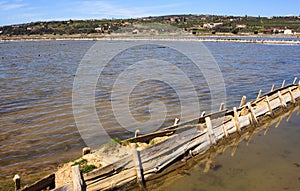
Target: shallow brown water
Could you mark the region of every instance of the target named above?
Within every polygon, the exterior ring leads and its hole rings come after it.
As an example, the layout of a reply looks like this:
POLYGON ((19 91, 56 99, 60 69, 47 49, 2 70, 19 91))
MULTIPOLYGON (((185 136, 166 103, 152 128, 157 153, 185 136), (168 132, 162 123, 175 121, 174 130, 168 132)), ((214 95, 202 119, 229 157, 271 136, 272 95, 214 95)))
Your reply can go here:
MULTIPOLYGON (((76 127, 72 107, 72 92, 74 77, 79 64, 85 53, 95 42, 87 41, 41 41, 39 42, 13 42, 0 44, 0 174, 1 179, 10 178, 16 173, 23 175, 38 173, 42 170, 53 170, 57 164, 79 157, 82 149, 85 145, 76 127)), ((237 106, 242 95, 247 95, 248 99, 254 99, 259 90, 269 91, 274 82, 278 88, 284 78, 289 84, 295 76, 300 77, 300 45, 275 45, 228 43, 205 43, 221 69, 225 82, 227 102, 228 107, 237 106)), ((236 156, 232 158, 225 153, 220 158, 222 169, 204 174, 193 170, 191 178, 185 181, 194 180, 185 188, 194 189, 218 190, 221 185, 214 185, 209 177, 215 177, 223 181, 226 173, 232 174, 233 178, 247 172, 250 178, 259 181, 264 181, 253 177, 263 174, 268 177, 264 182, 273 182, 277 180, 274 175, 281 170, 292 172, 293 167, 288 167, 292 160, 281 168, 274 171, 262 172, 258 170, 268 163, 279 168, 278 162, 282 161, 281 155, 286 147, 291 159, 299 158, 299 123, 299 117, 294 116, 291 122, 280 128, 273 130, 265 137, 257 136, 250 146, 244 149, 239 149, 236 156), (205 186, 200 186, 200 179, 206 181, 205 186), (255 165, 251 163, 259 158, 259 163, 255 165), (251 159, 249 164, 245 158, 251 159), (242 158, 237 158, 243 153, 242 158), (285 145, 284 148, 277 145, 285 145)), ((135 62, 137 53, 143 56, 162 56, 161 52, 165 51, 169 57, 167 58, 181 67, 186 67, 186 60, 174 56, 170 49, 157 46, 150 46, 148 51, 141 51, 137 49, 132 49, 123 56, 124 62, 112 62, 112 67, 107 67, 103 76, 106 81, 106 86, 99 87, 96 92, 96 102, 97 112, 108 133, 113 137, 125 138, 134 135, 131 131, 125 131, 113 117, 110 104, 110 88, 112 84, 110 80, 115 78, 126 67, 128 62, 135 62)), ((180 90, 189 91, 187 87, 178 83, 174 90, 163 83, 153 80, 136 87, 131 95, 130 109, 134 117, 141 122, 146 122, 149 118, 149 110, 148 105, 154 100, 159 100, 164 103, 167 109, 166 118, 162 126, 171 125, 175 117, 180 116, 179 100, 175 90, 180 90)), ((196 88, 202 110, 208 110, 211 104, 210 93, 204 78, 191 68, 186 68, 186 71, 193 82, 197 84, 196 88)), ((127 43, 122 41, 116 42, 103 41, 103 46, 109 46, 113 43, 127 43)), ((237 189, 242 183, 237 184, 233 188, 226 183, 226 190, 237 189)), ((183 182, 175 187, 182 188, 183 182)), ((82 117, 89 114, 83 112, 82 117)), ((233 180, 226 176, 229 182, 233 180)), ((195 113, 191 108, 190 113, 195 113)), ((117 107, 122 108, 122 104, 117 107)))
POLYGON ((204 164, 199 166, 195 166, 193 170, 189 171, 189 175, 184 175, 170 186, 170 185, 163 186, 158 190, 170 190, 174 191, 181 190, 187 190, 204 191, 208 190, 212 191, 223 190, 233 191, 244 190, 250 191, 255 190, 263 191, 264 190, 272 190, 277 191, 284 190, 297 191, 300 187, 300 169, 299 165, 300 161, 300 154, 299 150, 300 146, 300 141, 299 137, 300 133, 299 125, 300 121, 300 117, 294 112, 289 122, 285 122, 286 118, 284 118, 279 127, 275 129, 275 125, 272 125, 265 136, 263 130, 253 136, 249 145, 248 146, 246 140, 239 144, 234 156, 231 157, 232 149, 227 149, 223 154, 216 156, 213 160, 215 166, 207 172, 203 172, 204 168, 204 164))

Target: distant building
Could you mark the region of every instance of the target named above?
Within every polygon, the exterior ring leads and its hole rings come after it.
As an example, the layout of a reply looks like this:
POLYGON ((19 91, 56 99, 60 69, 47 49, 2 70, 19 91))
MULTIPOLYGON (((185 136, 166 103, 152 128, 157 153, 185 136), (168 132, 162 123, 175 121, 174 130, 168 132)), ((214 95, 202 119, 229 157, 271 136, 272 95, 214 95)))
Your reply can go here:
POLYGON ((248 26, 245 24, 236 24, 236 27, 239 28, 246 28, 248 26))
POLYGON ((223 25, 222 21, 221 23, 207 23, 203 24, 203 27, 206 28, 214 28, 218 26, 222 26, 223 25))
POLYGON ((285 29, 283 33, 286 35, 290 35, 294 34, 294 31, 290 29, 285 29))
POLYGON ((138 31, 140 30, 136 29, 132 31, 132 34, 138 34, 140 32, 138 31))
POLYGON ((102 32, 102 28, 101 27, 97 27, 96 29, 95 27, 95 31, 100 32, 102 32))

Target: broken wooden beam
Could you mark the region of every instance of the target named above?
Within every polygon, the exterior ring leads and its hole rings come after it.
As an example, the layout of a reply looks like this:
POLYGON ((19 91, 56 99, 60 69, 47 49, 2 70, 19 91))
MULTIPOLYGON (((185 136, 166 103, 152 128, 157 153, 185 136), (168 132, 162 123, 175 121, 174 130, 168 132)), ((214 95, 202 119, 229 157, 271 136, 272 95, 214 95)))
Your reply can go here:
POLYGON ((83 191, 84 182, 83 182, 80 170, 79 165, 74 165, 76 166, 72 166, 72 179, 73 183, 72 185, 73 191, 83 191))

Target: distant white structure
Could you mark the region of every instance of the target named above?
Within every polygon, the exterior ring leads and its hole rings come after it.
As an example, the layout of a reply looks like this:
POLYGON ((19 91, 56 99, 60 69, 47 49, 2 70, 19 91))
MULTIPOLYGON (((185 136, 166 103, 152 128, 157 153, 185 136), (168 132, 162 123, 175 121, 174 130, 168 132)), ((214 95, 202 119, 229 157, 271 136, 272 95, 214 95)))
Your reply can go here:
POLYGON ((237 24, 236 27, 239 28, 246 28, 248 26, 245 24, 237 24))
POLYGON ((102 28, 100 27, 98 27, 94 29, 98 32, 101 32, 102 30, 102 28))
POLYGON ((140 30, 136 29, 132 31, 132 34, 138 34, 140 32, 138 31, 140 30))
POLYGON ((290 35, 294 34, 294 31, 290 29, 285 29, 284 32, 285 35, 290 35))
POLYGON ((219 23, 207 23, 203 24, 203 27, 206 28, 215 28, 215 27, 223 25, 223 22, 219 23))

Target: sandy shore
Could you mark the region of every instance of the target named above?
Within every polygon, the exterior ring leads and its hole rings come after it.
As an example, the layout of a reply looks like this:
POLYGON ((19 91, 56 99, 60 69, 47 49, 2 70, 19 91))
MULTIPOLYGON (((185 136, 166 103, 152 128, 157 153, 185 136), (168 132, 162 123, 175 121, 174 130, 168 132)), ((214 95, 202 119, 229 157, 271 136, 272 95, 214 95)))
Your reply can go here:
POLYGON ((95 40, 93 41, 100 40, 129 40, 152 41, 180 41, 203 42, 228 42, 249 43, 272 44, 300 44, 300 38, 296 35, 263 35, 265 34, 257 35, 244 34, 242 35, 220 34, 218 35, 204 34, 200 36, 196 36, 188 34, 180 34, 182 35, 175 34, 153 35, 146 35, 142 34, 134 35, 130 34, 126 35, 115 34, 109 35, 95 34, 83 35, 77 34, 79 35, 35 35, 27 36, 29 35, 17 36, 9 36, 11 37, 4 36, 0 36, 0 42, 28 41, 56 40, 95 40))

